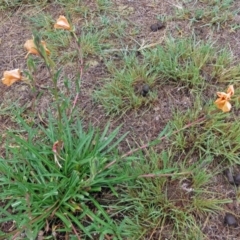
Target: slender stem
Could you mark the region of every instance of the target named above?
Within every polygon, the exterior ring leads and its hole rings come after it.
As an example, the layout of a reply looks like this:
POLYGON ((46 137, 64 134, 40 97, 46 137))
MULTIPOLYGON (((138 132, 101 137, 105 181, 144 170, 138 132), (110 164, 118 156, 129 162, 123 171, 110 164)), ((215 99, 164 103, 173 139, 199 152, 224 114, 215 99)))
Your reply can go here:
POLYGON ((59 92, 57 86, 57 79, 54 78, 58 77, 58 73, 59 72, 55 71, 55 64, 48 55, 46 51, 46 50, 41 43, 39 36, 35 33, 34 36, 34 42, 38 51, 39 54, 43 59, 47 68, 49 75, 52 80, 54 85, 53 90, 53 92, 57 106, 58 116, 58 121, 59 135, 61 135, 62 131, 62 117, 60 104, 59 99, 59 92))
MULTIPOLYGON (((200 123, 204 122, 206 120, 206 116, 205 116, 195 120, 195 121, 185 125, 184 127, 171 133, 164 136, 159 139, 155 139, 160 142, 161 141, 165 139, 171 135, 176 134, 187 128, 188 128, 197 124, 200 123)), ((138 151, 146 148, 150 146, 152 142, 149 142, 139 147, 129 151, 128 152, 124 154, 120 157, 121 159, 133 154, 134 153, 138 151)), ((111 162, 104 167, 104 170, 110 167, 114 164, 115 164, 117 160, 115 160, 111 162)))
POLYGON ((189 175, 193 173, 191 172, 180 172, 182 173, 177 173, 161 174, 147 174, 139 175, 138 177, 148 178, 163 177, 179 176, 180 175, 189 175))
MULTIPOLYGON (((73 31, 70 33, 74 36, 76 45, 77 46, 78 54, 80 62, 80 80, 82 80, 83 72, 83 55, 80 44, 79 44, 77 35, 76 35, 74 31, 73 31)), ((75 109, 77 102, 77 101, 79 97, 79 92, 78 92, 75 97, 73 103, 73 105, 70 112, 70 118, 72 114, 74 109, 75 109)))
POLYGON ((74 234, 75 232, 75 236, 77 236, 77 239, 80 240, 81 240, 81 237, 79 236, 77 231, 73 224, 72 223, 72 227, 74 234))
POLYGON ((50 68, 47 63, 46 61, 47 68, 50 76, 50 78, 51 78, 54 85, 53 90, 54 97, 57 104, 58 118, 58 122, 59 132, 60 136, 62 132, 62 116, 61 109, 59 101, 59 96, 57 84, 57 80, 55 79, 54 78, 54 77, 50 68))
MULTIPOLYGON (((177 130, 170 134, 168 134, 164 136, 159 139, 155 139, 159 141, 159 142, 163 140, 169 136, 180 132, 181 131, 194 125, 198 123, 202 122, 206 119, 205 116, 201 118, 200 118, 195 121, 185 125, 184 127, 178 130, 177 130)), ((131 155, 136 152, 142 149, 144 149, 150 146, 151 144, 151 142, 150 142, 146 144, 145 144, 138 148, 131 150, 125 154, 120 157, 123 158, 127 156, 131 155)))

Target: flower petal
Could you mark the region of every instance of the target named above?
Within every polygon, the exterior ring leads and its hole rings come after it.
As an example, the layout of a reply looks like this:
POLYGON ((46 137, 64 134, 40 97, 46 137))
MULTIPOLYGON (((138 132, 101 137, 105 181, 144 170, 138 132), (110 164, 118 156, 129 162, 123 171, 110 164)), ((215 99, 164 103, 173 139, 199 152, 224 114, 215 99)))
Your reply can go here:
POLYGON ((6 86, 10 86, 17 81, 22 80, 22 78, 21 73, 19 69, 13 69, 15 70, 8 71, 4 71, 4 72, 2 80, 3 84, 8 85, 6 86))
POLYGON ((218 108, 222 110, 222 109, 226 102, 226 100, 219 98, 215 101, 215 104, 217 107, 218 108))
MULTIPOLYGON (((28 52, 26 56, 25 57, 26 59, 29 54, 40 55, 37 49, 33 39, 29 39, 31 40, 27 40, 24 45, 25 48, 28 52)), ((43 45, 45 52, 46 50, 47 55, 51 54, 50 53, 49 49, 47 49, 46 44, 46 42, 45 41, 41 41, 42 47, 43 45)))
POLYGON ((234 95, 234 89, 233 85, 230 85, 227 91, 228 94, 230 94, 230 96, 234 95))
POLYGON ((222 109, 223 112, 229 112, 230 111, 232 106, 231 106, 230 102, 226 101, 222 109))
POLYGON ((29 39, 31 40, 27 40, 24 45, 24 48, 28 51, 28 55, 30 53, 37 55, 39 55, 39 52, 37 50, 33 39, 29 39))
POLYGON ((218 97, 222 99, 223 100, 229 100, 230 98, 230 94, 228 94, 224 92, 217 92, 218 97))
POLYGON ((228 112, 230 111, 232 106, 231 105, 229 101, 231 98, 231 97, 234 93, 234 89, 233 85, 230 85, 227 90, 227 93, 223 92, 217 92, 218 97, 219 97, 215 102, 216 106, 224 112, 228 112))
POLYGON ((62 15, 61 14, 54 25, 55 30, 56 29, 60 29, 69 30, 71 29, 71 27, 68 21, 65 16, 62 15))

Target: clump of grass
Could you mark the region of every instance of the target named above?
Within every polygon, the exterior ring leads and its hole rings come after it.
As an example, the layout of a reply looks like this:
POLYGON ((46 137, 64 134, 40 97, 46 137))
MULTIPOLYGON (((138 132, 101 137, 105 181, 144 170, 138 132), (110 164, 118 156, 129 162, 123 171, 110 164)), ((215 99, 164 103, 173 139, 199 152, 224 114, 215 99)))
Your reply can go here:
POLYGON ((127 24, 126 20, 123 19, 119 16, 110 16, 102 15, 98 17, 100 22, 101 23, 100 28, 102 28, 102 32, 104 36, 108 39, 109 42, 112 42, 112 44, 119 44, 119 41, 121 38, 122 40, 125 36, 123 35, 126 34, 127 24), (115 36, 118 40, 118 41, 113 41, 113 39, 115 36))
POLYGON ((79 40, 82 47, 83 45, 82 50, 83 54, 87 57, 89 55, 93 55, 97 56, 100 54, 101 50, 104 46, 104 40, 102 35, 100 34, 102 33, 92 32, 87 32, 89 33, 84 32, 79 38, 79 40))
POLYGON ((212 161, 211 156, 207 159, 199 157, 198 162, 189 166, 187 159, 183 161, 174 157, 173 153, 170 149, 167 151, 162 151, 161 154, 156 154, 153 150, 145 151, 145 158, 140 157, 138 162, 134 162, 131 171, 139 174, 139 177, 128 186, 124 194, 122 195, 120 204, 125 210, 125 217, 122 223, 123 235, 130 239, 186 239, 203 239, 204 235, 200 229, 205 220, 205 217, 209 214, 214 214, 222 209, 221 205, 230 200, 220 198, 217 193, 207 190, 206 186, 210 182, 213 175, 208 172, 208 168, 212 161))
POLYGON ((107 10, 111 7, 112 3, 110 0, 96 0, 96 4, 99 11, 106 11, 107 10))
POLYGON ((144 97, 142 94, 142 87, 146 84, 151 88, 154 83, 154 75, 149 75, 147 70, 147 66, 142 63, 136 59, 135 54, 126 55, 124 57, 123 63, 120 67, 113 64, 107 64, 108 70, 112 77, 113 78, 108 79, 107 82, 101 90, 95 92, 95 98, 101 102, 105 108, 108 114, 113 113, 119 114, 126 111, 130 109, 135 109, 140 107, 144 105, 148 105, 156 99, 156 93, 151 91, 149 93, 148 97, 144 97))
POLYGON ((63 148, 58 150, 57 156, 52 150, 52 145, 60 137, 53 116, 48 119, 48 125, 46 128, 42 127, 32 129, 25 121, 18 116, 18 120, 21 124, 21 132, 10 132, 6 152, 6 157, 0 159, 0 166, 1 176, 0 180, 1 196, 5 203, 5 205, 1 211, 1 223, 9 221, 14 221, 14 231, 10 234, 16 236, 24 232, 28 239, 35 239, 39 231, 44 227, 46 223, 51 227, 58 226, 54 231, 57 232, 74 232, 74 226, 79 228, 81 237, 86 236, 90 238, 95 234, 102 237, 107 233, 116 236, 120 236, 116 225, 107 212, 107 207, 101 205, 102 200, 97 198, 97 193, 101 193, 103 189, 108 189, 110 198, 114 197, 114 186, 125 181, 128 178, 120 171, 117 163, 107 168, 104 167, 113 159, 118 159, 118 155, 115 149, 124 136, 121 137, 116 140, 116 136, 118 129, 109 134, 107 126, 102 133, 91 127, 85 132, 79 120, 75 123, 70 123, 67 116, 63 116, 65 129, 61 135, 61 140, 63 144, 63 148), (55 162, 57 158, 61 167, 55 162))
POLYGON ((146 49, 141 51, 142 57, 136 57, 135 52, 129 54, 125 54, 120 61, 108 63, 109 78, 105 82, 101 89, 95 92, 95 96, 102 104, 108 113, 120 113, 146 105, 148 105, 156 100, 156 92, 151 92, 147 98, 142 98, 134 88, 135 84, 140 83, 145 83, 157 90, 162 86, 166 84, 191 89, 197 94, 202 94, 203 90, 213 84, 220 82, 231 82, 234 78, 235 82, 240 80, 240 64, 236 64, 232 55, 228 49, 217 50, 219 49, 209 42, 198 41, 194 38, 181 39, 167 38, 162 46, 159 46, 153 49, 146 49))
POLYGON ((1 1, 0 10, 4 10, 6 9, 19 7, 25 5, 32 5, 36 6, 36 4, 39 5, 43 6, 48 2, 45 0, 38 1, 36 0, 3 0, 1 1))
POLYGON ((200 86, 200 90, 205 88, 210 83, 215 83, 219 81, 224 82, 233 80, 238 80, 240 76, 236 69, 240 70, 240 65, 234 63, 234 58, 228 48, 220 50, 211 43, 209 42, 198 41, 194 38, 182 39, 176 39, 170 38, 165 41, 165 46, 160 46, 153 50, 148 50, 144 53, 146 62, 149 62, 149 67, 153 73, 157 74, 157 76, 171 82, 175 82, 187 87, 196 89, 200 86), (209 74, 209 79, 204 79, 204 73, 209 74))
POLYGON ((235 14, 236 15, 239 10, 234 10, 233 7, 234 1, 232 0, 215 0, 211 1, 203 1, 200 3, 196 5, 196 2, 190 3, 187 4, 187 8, 185 7, 180 8, 176 8, 176 17, 172 17, 178 19, 191 21, 192 24, 197 23, 201 23, 205 26, 208 26, 217 30, 218 31, 227 26, 228 23, 232 21, 232 20, 235 14))
MULTIPOLYGON (((240 149, 240 139, 237 133, 238 133, 240 129, 240 125, 238 120, 232 116, 226 116, 226 114, 214 110, 214 106, 209 107, 207 112, 205 107, 204 111, 198 111, 198 114, 205 114, 207 119, 204 124, 202 124, 197 127, 189 128, 176 134, 172 140, 172 143, 176 151, 180 152, 184 155, 192 156, 196 154, 202 156, 208 156, 210 153, 214 159, 219 159, 226 164, 239 164, 240 162, 239 154, 238 153, 240 149)), ((197 111, 194 115, 192 110, 187 111, 189 112, 183 113, 177 112, 173 114, 173 118, 171 122, 174 129, 180 129, 187 123, 191 121, 196 118, 197 111)))

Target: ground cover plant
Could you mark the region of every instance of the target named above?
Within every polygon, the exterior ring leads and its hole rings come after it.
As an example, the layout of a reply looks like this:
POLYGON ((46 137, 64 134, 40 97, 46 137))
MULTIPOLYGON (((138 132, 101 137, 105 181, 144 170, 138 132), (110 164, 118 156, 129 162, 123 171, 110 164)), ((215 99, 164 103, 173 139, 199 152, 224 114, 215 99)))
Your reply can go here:
POLYGON ((239 85, 240 73, 239 48, 239 3, 235 1, 156 1, 141 1, 133 2, 103 0, 87 1, 44 0, 8 1, 2 0, 0 4, 0 48, 1 52, 0 69, 2 73, 0 111, 1 135, 0 154, 0 239, 226 239, 239 238, 239 188, 240 183, 239 152, 240 148, 239 127, 239 85))
POLYGON ((177 9, 176 10, 176 18, 185 19, 183 18, 190 20, 191 23, 200 23, 203 25, 214 28, 215 30, 220 31, 220 29, 228 26, 229 25, 234 29, 235 24, 229 24, 233 19, 236 14, 238 14, 239 10, 240 9, 234 9, 233 1, 231 0, 214 0, 212 1, 203 1, 202 0, 200 4, 197 4, 193 1, 188 1, 190 2, 186 5, 179 5, 177 9))

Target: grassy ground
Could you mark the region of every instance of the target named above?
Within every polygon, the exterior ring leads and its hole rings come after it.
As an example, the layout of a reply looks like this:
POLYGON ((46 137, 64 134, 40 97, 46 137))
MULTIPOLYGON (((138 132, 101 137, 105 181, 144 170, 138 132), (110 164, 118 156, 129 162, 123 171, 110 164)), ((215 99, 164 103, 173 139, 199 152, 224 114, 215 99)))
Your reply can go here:
POLYGON ((0 189, 0 239, 167 239, 239 239, 239 209, 240 147, 239 98, 240 64, 239 60, 240 14, 239 2, 228 0, 194 1, 123 1, 103 0, 77 1, 73 0, 37 1, 0 0, 0 69, 2 73, 18 68, 22 71, 21 79, 10 86, 1 84, 0 117, 0 189), (235 91, 230 100, 232 107, 228 113, 216 107, 217 92, 226 92, 231 84, 235 91), (65 15, 70 25, 70 29, 57 29, 53 27, 60 15, 65 15), (33 37, 38 55, 28 54, 23 44, 33 37), (50 55, 44 49, 41 40, 46 42, 50 55))

